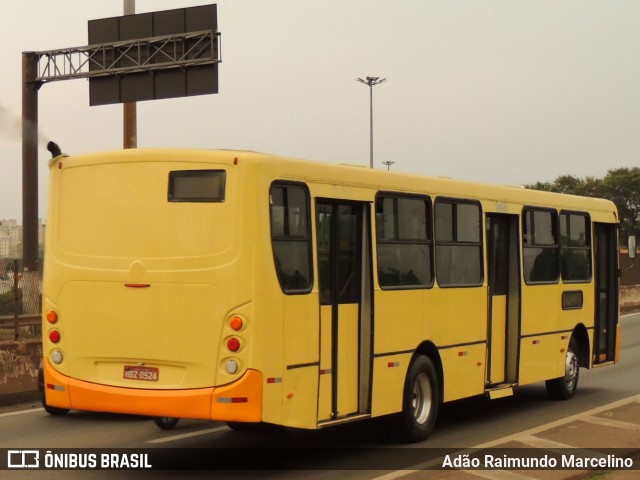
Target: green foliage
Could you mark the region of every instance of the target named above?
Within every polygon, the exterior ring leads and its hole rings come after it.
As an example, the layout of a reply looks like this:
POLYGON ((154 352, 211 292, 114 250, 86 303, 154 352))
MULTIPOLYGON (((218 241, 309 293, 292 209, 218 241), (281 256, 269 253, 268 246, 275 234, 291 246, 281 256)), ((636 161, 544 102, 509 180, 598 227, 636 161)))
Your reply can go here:
POLYGON ((0 294, 0 316, 14 316, 14 292, 8 292, 6 293, 0 294))
POLYGON ((600 179, 592 177, 579 178, 571 175, 563 175, 558 177, 552 182, 539 182, 526 186, 526 188, 570 194, 608 199, 615 203, 618 209, 621 225, 625 235, 635 235, 640 238, 640 168, 634 167, 632 168, 620 168, 609 170, 604 178, 600 179))

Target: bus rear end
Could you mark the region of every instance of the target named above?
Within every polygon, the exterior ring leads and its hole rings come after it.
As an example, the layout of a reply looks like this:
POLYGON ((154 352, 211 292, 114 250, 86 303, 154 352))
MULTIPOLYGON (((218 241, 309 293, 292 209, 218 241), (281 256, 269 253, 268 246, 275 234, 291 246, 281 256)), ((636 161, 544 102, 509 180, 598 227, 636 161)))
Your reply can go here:
POLYGON ((50 185, 43 293, 43 358, 45 403, 54 410, 75 409, 160 416, 256 422, 261 419, 261 374, 248 368, 245 345, 250 336, 251 298, 249 284, 242 278, 243 266, 251 265, 247 253, 241 254, 240 212, 243 207, 240 168, 232 152, 133 150, 73 158, 58 155, 50 163, 50 185))

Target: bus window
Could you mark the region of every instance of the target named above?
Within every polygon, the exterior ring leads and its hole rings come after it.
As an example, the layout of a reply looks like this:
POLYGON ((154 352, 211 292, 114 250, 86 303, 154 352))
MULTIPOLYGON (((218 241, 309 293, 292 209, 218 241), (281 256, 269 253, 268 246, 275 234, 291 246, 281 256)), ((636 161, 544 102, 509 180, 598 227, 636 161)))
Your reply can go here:
POLYGON ((563 281, 571 282, 588 281, 591 279, 590 223, 588 215, 583 213, 560 213, 560 249, 561 273, 563 281))
POLYGON ((169 181, 168 200, 171 202, 223 202, 225 198, 225 170, 190 170, 188 171, 171 171, 169 174, 169 181))
POLYGON ((272 244, 277 275, 283 292, 290 294, 308 293, 311 289, 312 285, 311 254, 311 239, 309 219, 309 197, 306 186, 295 184, 275 184, 270 187, 270 217, 272 244))
POLYGON ((559 267, 557 229, 557 215, 555 211, 528 208, 524 210, 523 221, 523 252, 524 274, 526 283, 557 283, 559 276, 559 267))
POLYGON ((480 206, 475 203, 457 201, 446 199, 437 199, 435 206, 436 265, 436 275, 440 286, 448 287, 453 286, 474 286, 481 285, 483 280, 480 206))
POLYGON ((381 288, 402 287, 400 288, 425 287, 433 285, 431 214, 430 202, 424 197, 379 195, 376 200, 377 246, 378 262, 378 278, 381 288))

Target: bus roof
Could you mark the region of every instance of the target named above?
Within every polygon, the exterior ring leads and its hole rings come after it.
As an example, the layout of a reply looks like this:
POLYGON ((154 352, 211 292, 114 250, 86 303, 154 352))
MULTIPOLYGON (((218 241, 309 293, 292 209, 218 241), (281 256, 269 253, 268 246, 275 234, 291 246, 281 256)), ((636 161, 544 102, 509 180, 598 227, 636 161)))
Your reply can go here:
MULTIPOLYGON (((386 171, 381 169, 371 169, 367 167, 297 159, 245 150, 226 150, 180 149, 135 149, 89 154, 65 158, 65 163, 72 162, 70 166, 138 161, 163 162, 173 162, 186 161, 198 163, 243 164, 249 163, 267 171, 275 178, 285 179, 313 183, 319 183, 358 187, 383 191, 391 190, 401 192, 509 203, 567 210, 598 212, 605 214, 609 222, 618 222, 617 210, 613 202, 604 199, 534 190, 518 186, 498 185, 439 177, 386 171)), ((56 157, 50 164, 60 158, 56 157)))

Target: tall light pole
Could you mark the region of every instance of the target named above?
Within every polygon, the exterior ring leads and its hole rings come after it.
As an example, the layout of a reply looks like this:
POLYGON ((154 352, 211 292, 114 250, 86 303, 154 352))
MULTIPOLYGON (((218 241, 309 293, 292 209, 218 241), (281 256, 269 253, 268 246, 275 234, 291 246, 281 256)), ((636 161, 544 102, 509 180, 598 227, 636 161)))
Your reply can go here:
POLYGON ((390 170, 390 166, 396 163, 397 162, 393 161, 387 160, 388 161, 383 161, 382 164, 386 165, 388 170, 389 172, 390 170))
POLYGON ((364 84, 369 86, 370 92, 370 168, 374 169, 373 168, 373 86, 377 85, 386 81, 386 78, 372 77, 366 77, 366 80, 359 78, 355 79, 364 84))

